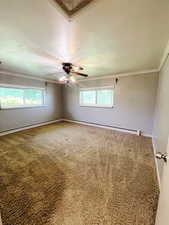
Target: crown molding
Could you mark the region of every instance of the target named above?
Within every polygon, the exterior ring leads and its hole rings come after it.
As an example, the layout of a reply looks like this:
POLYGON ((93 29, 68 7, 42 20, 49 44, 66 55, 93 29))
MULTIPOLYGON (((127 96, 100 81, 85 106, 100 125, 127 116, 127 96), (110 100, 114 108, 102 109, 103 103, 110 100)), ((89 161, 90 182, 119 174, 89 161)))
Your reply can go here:
MULTIPOLYGON (((152 69, 154 70, 149 70, 139 71, 128 73, 118 73, 110 75, 99 76, 95 76, 83 79, 84 80, 80 79, 76 81, 80 82, 91 81, 96 80, 109 79, 123 77, 128 76, 132 76, 145 74, 158 73, 159 71, 159 69, 152 69)), ((46 82, 52 83, 61 84, 58 80, 51 80, 43 78, 31 76, 31 75, 24 74, 12 72, 4 70, 0 70, 0 74, 4 74, 6 75, 18 77, 23 78, 34 80, 36 80, 46 82)))
POLYGON ((0 70, 0 74, 2 74, 12 76, 23 78, 34 80, 36 80, 46 82, 59 84, 60 83, 56 80, 57 81, 53 80, 45 79, 46 78, 35 77, 30 75, 24 74, 13 72, 8 71, 4 70, 0 70))
POLYGON ((169 53, 169 40, 166 47, 164 50, 164 52, 160 63, 159 70, 158 68, 159 72, 160 72, 163 67, 164 63, 165 64, 167 57, 168 59, 169 53))
POLYGON ((145 74, 158 73, 159 71, 158 69, 155 69, 151 70, 146 70, 133 72, 127 73, 118 73, 110 75, 99 76, 93 77, 95 76, 87 78, 82 80, 78 80, 78 82, 82 82, 96 80, 109 79, 123 77, 128 76, 132 76, 145 74))

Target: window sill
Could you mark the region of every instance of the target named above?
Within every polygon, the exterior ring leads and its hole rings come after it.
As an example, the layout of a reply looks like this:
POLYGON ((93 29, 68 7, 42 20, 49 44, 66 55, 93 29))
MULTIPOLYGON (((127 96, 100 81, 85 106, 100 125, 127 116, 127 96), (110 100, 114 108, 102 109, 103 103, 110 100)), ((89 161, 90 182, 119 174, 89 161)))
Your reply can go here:
POLYGON ((80 105, 80 107, 89 107, 102 108, 113 108, 115 106, 111 105, 80 105))
POLYGON ((18 106, 12 107, 6 107, 0 108, 0 110, 5 110, 18 109, 23 109, 30 108, 34 108, 47 107, 47 105, 33 105, 31 106, 20 106, 16 107, 18 106))

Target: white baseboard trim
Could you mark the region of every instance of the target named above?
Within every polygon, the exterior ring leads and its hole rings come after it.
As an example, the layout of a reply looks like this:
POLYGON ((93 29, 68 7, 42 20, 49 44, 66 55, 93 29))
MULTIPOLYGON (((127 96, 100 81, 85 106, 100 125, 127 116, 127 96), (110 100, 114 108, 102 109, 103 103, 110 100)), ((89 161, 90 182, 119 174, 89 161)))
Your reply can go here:
POLYGON ((2 225, 1 213, 0 216, 0 225, 2 225))
POLYGON ((112 127, 110 126, 100 125, 92 123, 85 122, 73 120, 67 119, 62 119, 62 121, 70 122, 75 123, 86 125, 95 127, 102 128, 106 129, 113 130, 121 132, 133 134, 137 135, 138 133, 138 131, 131 130, 127 129, 114 127, 112 125, 112 127))
POLYGON ((154 141, 153 137, 152 139, 152 141, 154 156, 155 164, 157 177, 159 188, 160 190, 161 186, 161 183, 159 171, 158 164, 156 156, 156 152, 157 153, 154 141))
MULTIPOLYGON (((126 133, 134 134, 138 135, 139 134, 139 130, 134 130, 136 131, 128 129, 127 129, 108 126, 95 124, 93 123, 84 122, 80 121, 72 120, 62 118, 60 119, 59 119, 51 121, 40 123, 32 125, 19 128, 8 130, 9 131, 0 132, 0 136, 2 136, 13 133, 28 129, 29 129, 42 126, 54 123, 63 121, 75 123, 91 126, 107 129, 113 130, 126 133)), ((149 137, 153 138, 151 137, 153 136, 145 133, 142 133, 142 136, 149 137)))
POLYGON ((152 135, 150 134, 144 133, 143 131, 142 136, 147 137, 153 138, 152 137, 152 135))
POLYGON ((42 126, 54 123, 63 121, 63 119, 59 119, 51 121, 50 121, 36 124, 28 126, 27 126, 20 128, 12 129, 7 131, 1 132, 0 131, 0 136, 2 136, 13 133, 29 129, 42 126))
POLYGON ((97 127, 107 129, 118 131, 122 132, 127 133, 135 134, 139 136, 140 132, 141 132, 141 136, 148 137, 152 138, 152 135, 150 134, 144 133, 143 131, 143 134, 140 130, 133 130, 121 128, 119 126, 119 128, 111 126, 101 125, 96 124, 92 123, 85 122, 73 120, 67 119, 62 119, 62 121, 71 122, 85 125, 97 127))

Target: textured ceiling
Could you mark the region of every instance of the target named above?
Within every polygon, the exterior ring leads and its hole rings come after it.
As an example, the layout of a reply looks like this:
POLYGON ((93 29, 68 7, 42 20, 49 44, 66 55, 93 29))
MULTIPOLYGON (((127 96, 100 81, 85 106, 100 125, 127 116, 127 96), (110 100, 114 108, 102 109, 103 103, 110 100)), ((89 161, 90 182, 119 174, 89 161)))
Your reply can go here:
POLYGON ((117 73, 133 72, 137 71, 157 69, 169 38, 169 0, 135 0, 131 2, 130 0, 99 0, 93 1, 86 7, 70 19, 63 13, 59 6, 51 0, 0 0, 0 62, 1 60, 0 70, 6 70, 32 76, 53 79, 57 79, 61 74, 61 61, 70 61, 85 68, 83 73, 87 73, 91 76, 102 76, 117 73))
POLYGON ((54 0, 55 2, 59 4, 59 5, 68 15, 69 16, 73 15, 74 14, 83 8, 92 1, 94 0, 54 0))

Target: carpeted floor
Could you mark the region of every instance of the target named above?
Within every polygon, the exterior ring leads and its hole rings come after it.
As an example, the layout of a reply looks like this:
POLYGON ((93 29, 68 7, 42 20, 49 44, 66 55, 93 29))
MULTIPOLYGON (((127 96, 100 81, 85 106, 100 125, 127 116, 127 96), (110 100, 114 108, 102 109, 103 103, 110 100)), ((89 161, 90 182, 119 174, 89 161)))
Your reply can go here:
POLYGON ((151 139, 104 129, 69 123, 61 122, 0 137, 0 210, 2 215, 3 225, 154 225, 155 214, 156 210, 158 195, 158 188, 152 149, 151 139))

